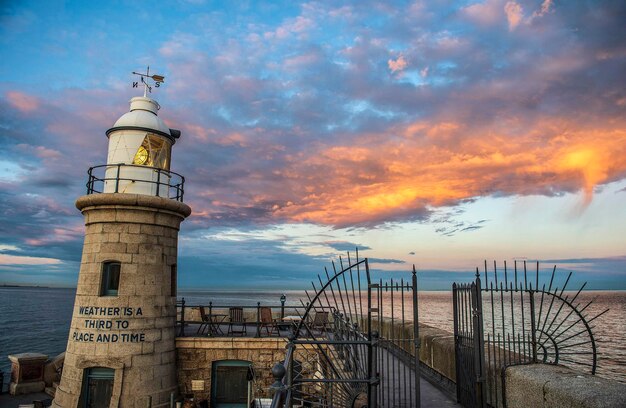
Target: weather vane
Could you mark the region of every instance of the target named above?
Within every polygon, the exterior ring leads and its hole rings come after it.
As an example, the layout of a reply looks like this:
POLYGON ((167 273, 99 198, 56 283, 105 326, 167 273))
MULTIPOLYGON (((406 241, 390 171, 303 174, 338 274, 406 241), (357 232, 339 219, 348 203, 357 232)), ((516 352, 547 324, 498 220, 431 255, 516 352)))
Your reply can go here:
MULTIPOLYGON (((164 76, 154 74, 150 76, 149 70, 149 66, 148 66, 145 74, 138 72, 131 72, 135 75, 139 75, 141 83, 144 85, 144 97, 147 97, 148 92, 152 93, 152 86, 149 85, 146 79, 148 78, 154 80, 154 86, 158 88, 162 82, 164 84, 164 76)), ((139 85, 139 81, 133 81, 132 86, 136 89, 139 85)))

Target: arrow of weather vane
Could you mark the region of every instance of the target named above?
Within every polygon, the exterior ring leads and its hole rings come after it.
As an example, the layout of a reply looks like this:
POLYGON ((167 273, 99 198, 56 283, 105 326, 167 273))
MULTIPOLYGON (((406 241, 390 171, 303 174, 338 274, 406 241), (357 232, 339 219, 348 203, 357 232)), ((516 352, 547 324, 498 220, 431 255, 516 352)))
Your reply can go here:
MULTIPOLYGON (((162 82, 164 84, 164 76, 155 74, 150 75, 149 70, 149 66, 148 66, 145 74, 143 73, 133 71, 133 74, 139 76, 141 82, 144 86, 144 97, 146 97, 148 92, 152 93, 152 88, 144 78, 148 78, 154 80, 154 86, 158 88, 162 82)), ((139 81, 133 81, 132 85, 134 89, 139 86, 139 81)))

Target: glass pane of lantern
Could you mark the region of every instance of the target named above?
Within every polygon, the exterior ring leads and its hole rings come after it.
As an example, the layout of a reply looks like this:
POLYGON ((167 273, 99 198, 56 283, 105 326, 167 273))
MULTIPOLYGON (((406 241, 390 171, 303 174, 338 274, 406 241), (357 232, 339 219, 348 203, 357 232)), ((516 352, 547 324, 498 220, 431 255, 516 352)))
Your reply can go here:
POLYGON ((132 164, 139 165, 143 165, 162 169, 169 170, 170 157, 171 151, 171 145, 160 136, 153 134, 147 134, 144 139, 141 145, 137 151, 132 164))

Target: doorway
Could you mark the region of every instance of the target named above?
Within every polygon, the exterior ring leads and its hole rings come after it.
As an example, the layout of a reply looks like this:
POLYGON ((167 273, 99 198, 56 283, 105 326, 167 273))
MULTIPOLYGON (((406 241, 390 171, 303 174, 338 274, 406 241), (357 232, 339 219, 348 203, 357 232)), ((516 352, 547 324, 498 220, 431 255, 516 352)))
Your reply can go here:
POLYGON ((78 406, 82 408, 108 408, 110 404, 113 388, 115 370, 110 368, 100 367, 93 367, 91 368, 85 369, 81 394, 78 406))
POLYGON ((212 380, 211 407, 220 408, 245 408, 249 406, 249 402, 252 397, 252 382, 253 378, 252 369, 252 363, 248 361, 236 360, 222 360, 213 362, 212 367, 212 380))

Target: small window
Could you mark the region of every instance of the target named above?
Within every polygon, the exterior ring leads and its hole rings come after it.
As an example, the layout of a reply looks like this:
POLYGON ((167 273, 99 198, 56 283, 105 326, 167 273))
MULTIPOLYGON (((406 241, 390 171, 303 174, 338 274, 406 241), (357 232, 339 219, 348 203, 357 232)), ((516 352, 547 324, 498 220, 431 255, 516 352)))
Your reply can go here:
POLYGON ((171 297, 176 297, 177 295, 177 266, 178 265, 175 264, 171 265, 171 297))
POLYGON ((120 275, 121 263, 113 261, 115 262, 104 262, 103 265, 102 276, 101 291, 100 296, 118 296, 118 291, 120 275))
POLYGON ((78 407, 83 408, 107 408, 109 407, 112 395, 114 379, 114 370, 110 368, 98 367, 85 369, 83 376, 83 384, 78 407))

